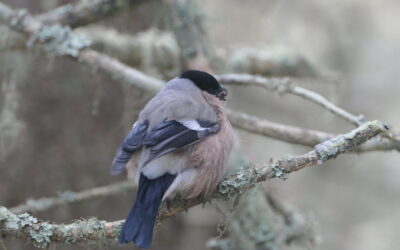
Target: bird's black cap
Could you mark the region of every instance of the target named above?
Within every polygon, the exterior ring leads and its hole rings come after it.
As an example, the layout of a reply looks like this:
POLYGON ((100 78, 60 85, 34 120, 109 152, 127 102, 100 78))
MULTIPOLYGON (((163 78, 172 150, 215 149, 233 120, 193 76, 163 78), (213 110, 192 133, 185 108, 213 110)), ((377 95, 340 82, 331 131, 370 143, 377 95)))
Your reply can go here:
POLYGON ((212 95, 216 96, 221 99, 224 100, 224 99, 227 94, 227 90, 219 84, 219 82, 210 74, 203 71, 195 70, 186 70, 188 71, 184 71, 181 75, 180 78, 188 79, 192 81, 196 86, 202 90, 207 92, 212 95))

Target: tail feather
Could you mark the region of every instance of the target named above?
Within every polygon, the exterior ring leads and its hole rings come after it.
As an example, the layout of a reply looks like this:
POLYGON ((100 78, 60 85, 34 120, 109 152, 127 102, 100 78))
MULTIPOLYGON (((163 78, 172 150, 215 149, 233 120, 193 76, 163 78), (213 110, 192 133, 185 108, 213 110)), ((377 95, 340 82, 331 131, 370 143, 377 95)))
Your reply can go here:
POLYGON ((149 179, 142 174, 141 174, 139 182, 139 188, 137 194, 136 200, 125 221, 120 234, 119 241, 121 244, 133 241, 138 246, 144 248, 149 248, 151 245, 154 225, 158 210, 165 192, 175 179, 176 175, 167 174, 155 179, 149 179))

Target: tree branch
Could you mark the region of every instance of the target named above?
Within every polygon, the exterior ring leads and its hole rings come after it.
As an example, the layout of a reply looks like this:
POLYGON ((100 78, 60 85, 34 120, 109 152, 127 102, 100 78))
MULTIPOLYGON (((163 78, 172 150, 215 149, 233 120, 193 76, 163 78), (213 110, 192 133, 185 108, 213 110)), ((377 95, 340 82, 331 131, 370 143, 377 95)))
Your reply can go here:
MULTIPOLYGON (((247 190, 254 187, 257 183, 276 177, 286 179, 288 174, 292 172, 297 171, 308 166, 319 165, 328 160, 333 159, 342 153, 347 152, 353 149, 377 135, 381 133, 386 133, 387 129, 385 125, 378 121, 372 121, 364 124, 352 131, 346 134, 340 135, 315 146, 313 150, 303 155, 291 157, 285 157, 284 159, 272 161, 268 167, 259 168, 249 167, 238 171, 234 174, 227 177, 219 184, 216 192, 208 198, 200 197, 187 200, 177 197, 168 202, 168 207, 163 204, 160 210, 158 218, 159 221, 197 205, 203 203, 216 199, 226 200, 241 194, 247 190)), ((3 237, 10 236, 31 240, 36 247, 47 247, 50 242, 79 243, 87 244, 88 241, 95 241, 107 239, 116 239, 123 221, 109 222, 102 221, 95 219, 85 220, 66 225, 59 225, 42 222, 35 218, 25 213, 18 216, 12 213, 4 207, 0 207, 0 232, 3 237)))
POLYGON ((162 31, 157 29, 150 29, 133 35, 121 33, 114 29, 98 25, 92 26, 73 30, 78 34, 89 38, 92 42, 92 47, 97 50, 112 56, 132 67, 137 68, 149 74, 157 76, 158 78, 167 79, 174 77, 181 72, 182 67, 181 56, 181 51, 173 34, 174 33, 162 31))
MULTIPOLYGON (((302 128, 294 126, 291 126, 273 122, 253 116, 248 114, 230 110, 231 109, 225 109, 228 117, 232 125, 237 128, 253 133, 290 143, 312 147, 324 141, 337 136, 336 134, 328 133, 316 130, 302 128)), ((381 137, 377 137, 356 148, 351 151, 353 153, 358 153, 374 151, 381 151, 396 150, 400 152, 400 145, 395 141, 391 140, 390 136, 394 135, 390 132, 381 137)))
POLYGON ((173 0, 171 1, 163 1, 167 11, 166 18, 167 27, 172 31, 179 46, 181 51, 182 64, 184 69, 191 69, 195 68, 210 72, 215 71, 215 66, 213 62, 215 58, 213 46, 210 42, 204 27, 204 13, 202 13, 197 1, 193 0, 173 0))
POLYGON ((121 10, 133 7, 146 2, 150 2, 151 1, 137 0, 91 0, 89 1, 81 0, 75 4, 69 4, 61 6, 55 9, 45 13, 36 16, 37 20, 45 24, 52 24, 57 23, 69 26, 73 28, 86 25, 100 20, 110 16, 121 10))
POLYGON ((321 106, 339 117, 357 126, 361 125, 363 122, 363 116, 356 116, 339 107, 332 103, 322 96, 317 93, 307 89, 297 86, 293 86, 291 81, 287 78, 266 78, 259 76, 250 75, 246 74, 226 74, 218 76, 218 80, 223 83, 226 84, 241 86, 256 86, 264 88, 270 91, 281 93, 287 93, 295 95, 301 97, 318 105, 321 106))
POLYGON ((276 123, 247 114, 239 112, 226 109, 226 112, 229 119, 233 126, 246 131, 269 137, 279 140, 284 141, 289 143, 298 144, 311 147, 317 144, 334 137, 335 135, 333 134, 315 130, 308 129, 276 123))
POLYGON ((131 181, 123 181, 118 183, 90 189, 79 192, 66 191, 57 196, 59 197, 42 198, 35 200, 29 200, 22 204, 9 209, 12 213, 19 214, 25 212, 29 212, 34 213, 48 210, 62 205, 76 203, 95 199, 112 195, 120 193, 124 191, 133 190, 135 189, 135 184, 131 181))
POLYGON ((6 237, 10 236, 31 241, 37 248, 47 248, 51 242, 60 243, 60 242, 74 244, 80 243, 88 245, 93 242, 106 239, 115 239, 120 229, 121 223, 107 223, 107 222, 95 219, 83 220, 66 225, 59 225, 41 221, 34 217, 33 217, 26 213, 17 216, 4 207, 0 207, 0 234, 2 237, 6 237))

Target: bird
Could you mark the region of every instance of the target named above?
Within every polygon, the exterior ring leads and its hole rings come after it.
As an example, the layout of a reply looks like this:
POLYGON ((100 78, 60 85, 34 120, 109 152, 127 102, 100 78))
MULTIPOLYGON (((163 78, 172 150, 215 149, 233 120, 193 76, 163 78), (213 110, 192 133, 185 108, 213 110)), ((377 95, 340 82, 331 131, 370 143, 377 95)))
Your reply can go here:
POLYGON ((138 184, 136 199, 122 227, 119 237, 119 243, 123 244, 131 242, 142 248, 150 248, 152 242, 154 225, 160 205, 162 201, 171 199, 177 195, 186 199, 202 196, 206 197, 213 193, 221 180, 228 164, 229 159, 236 140, 232 127, 226 116, 223 105, 228 92, 211 74, 197 70, 187 70, 169 81, 164 86, 144 107, 140 113, 137 120, 119 148, 112 162, 111 171, 113 175, 119 174, 126 169, 129 177, 135 180, 138 184))

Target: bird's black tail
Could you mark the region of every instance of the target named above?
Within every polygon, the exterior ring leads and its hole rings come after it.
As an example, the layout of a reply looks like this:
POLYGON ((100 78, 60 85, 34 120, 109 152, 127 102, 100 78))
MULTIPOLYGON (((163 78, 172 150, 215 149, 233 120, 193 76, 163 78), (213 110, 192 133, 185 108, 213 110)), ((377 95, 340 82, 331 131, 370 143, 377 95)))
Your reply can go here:
POLYGON ((142 248, 149 248, 151 245, 154 225, 158 210, 165 192, 175 179, 176 175, 167 174, 155 179, 149 179, 142 174, 141 173, 136 200, 125 221, 119 237, 119 241, 121 244, 133 241, 138 246, 142 248))

